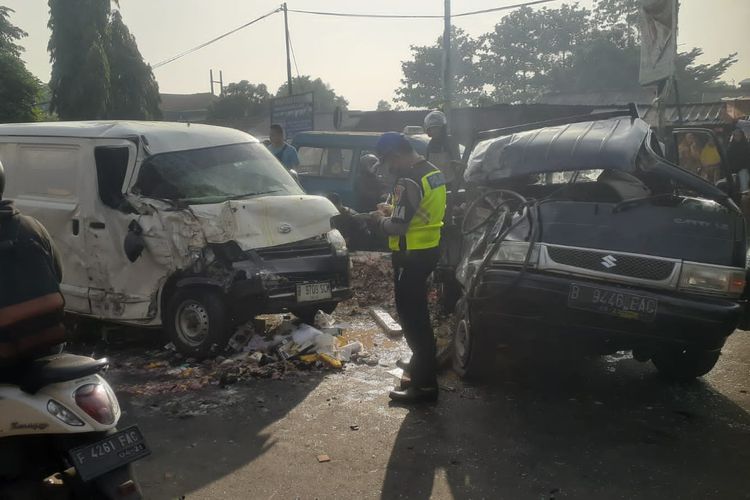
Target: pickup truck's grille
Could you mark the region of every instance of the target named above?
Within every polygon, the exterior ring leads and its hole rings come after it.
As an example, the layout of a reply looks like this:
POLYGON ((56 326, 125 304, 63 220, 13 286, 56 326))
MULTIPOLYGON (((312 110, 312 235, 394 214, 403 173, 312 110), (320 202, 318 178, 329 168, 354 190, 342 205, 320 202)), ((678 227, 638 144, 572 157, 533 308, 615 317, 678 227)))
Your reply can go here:
POLYGON ((614 253, 610 253, 603 251, 548 246, 547 251, 550 258, 558 264, 605 273, 633 278, 657 281, 663 281, 667 279, 674 273, 675 262, 667 260, 614 253))
POLYGON ((256 250, 256 253, 264 260, 275 260, 314 256, 323 256, 332 254, 331 246, 326 239, 318 238, 312 238, 305 240, 256 250))

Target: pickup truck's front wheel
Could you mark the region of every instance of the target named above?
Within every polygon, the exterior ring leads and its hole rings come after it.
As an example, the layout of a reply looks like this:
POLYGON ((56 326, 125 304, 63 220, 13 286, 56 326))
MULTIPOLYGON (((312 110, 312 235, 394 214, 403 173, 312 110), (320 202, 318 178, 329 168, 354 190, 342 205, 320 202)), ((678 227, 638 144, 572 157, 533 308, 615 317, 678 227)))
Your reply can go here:
POLYGON ((472 381, 479 381, 486 378, 492 366, 494 349, 492 343, 488 341, 486 334, 471 325, 468 319, 461 315, 456 320, 454 331, 454 351, 453 366, 454 370, 461 378, 472 381))
POLYGON ((227 345, 231 332, 231 322, 227 308, 220 294, 216 291, 196 288, 180 289, 172 296, 167 305, 164 324, 174 345, 179 352, 187 356, 204 357, 221 350, 227 345))
POLYGON ((660 373, 671 380, 682 382, 686 382, 702 376, 710 372, 718 361, 720 355, 720 351, 712 351, 689 349, 682 349, 678 348, 660 351, 653 355, 652 361, 660 373))

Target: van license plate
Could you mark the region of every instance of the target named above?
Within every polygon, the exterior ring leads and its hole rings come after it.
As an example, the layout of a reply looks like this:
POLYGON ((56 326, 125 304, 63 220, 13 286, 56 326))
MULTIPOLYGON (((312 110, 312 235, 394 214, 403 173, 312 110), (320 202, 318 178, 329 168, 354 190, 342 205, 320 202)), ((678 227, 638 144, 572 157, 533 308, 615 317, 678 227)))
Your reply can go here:
POLYGON ((136 425, 113 434, 97 442, 70 450, 69 455, 78 474, 83 481, 87 482, 113 470, 149 455, 150 453, 142 434, 136 425))
POLYGON ((297 285, 297 302, 308 302, 329 299, 332 297, 330 282, 322 282, 320 283, 309 283, 297 285))
POLYGON ((658 301, 649 297, 602 288, 576 284, 571 284, 569 289, 568 306, 572 308, 592 311, 628 319, 647 321, 653 320, 657 313, 658 301))

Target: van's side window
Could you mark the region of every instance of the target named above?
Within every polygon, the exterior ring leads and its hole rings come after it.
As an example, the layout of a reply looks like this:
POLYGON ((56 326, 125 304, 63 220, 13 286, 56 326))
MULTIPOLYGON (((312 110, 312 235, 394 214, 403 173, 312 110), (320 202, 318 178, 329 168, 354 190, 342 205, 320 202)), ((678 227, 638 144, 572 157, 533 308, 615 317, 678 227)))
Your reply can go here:
POLYGON ((297 169, 299 174, 311 176, 334 177, 340 177, 345 178, 350 176, 354 151, 349 149, 329 148, 299 147, 298 154, 301 163, 297 169))
POLYGON ((99 197, 104 204, 112 208, 119 208, 123 199, 122 190, 127 170, 129 155, 129 149, 126 147, 97 147, 95 150, 95 156, 98 184, 99 197))

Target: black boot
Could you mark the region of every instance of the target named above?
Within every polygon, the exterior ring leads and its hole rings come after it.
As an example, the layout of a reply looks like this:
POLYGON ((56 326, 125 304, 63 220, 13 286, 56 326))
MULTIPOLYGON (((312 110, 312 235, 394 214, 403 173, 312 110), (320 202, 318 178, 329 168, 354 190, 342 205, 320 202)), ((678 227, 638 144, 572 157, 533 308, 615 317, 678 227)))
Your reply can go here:
POLYGON ((423 403, 436 402, 438 398, 438 387, 429 387, 419 388, 411 386, 405 389, 391 391, 389 395, 390 399, 396 402, 409 404, 418 403, 423 403))

